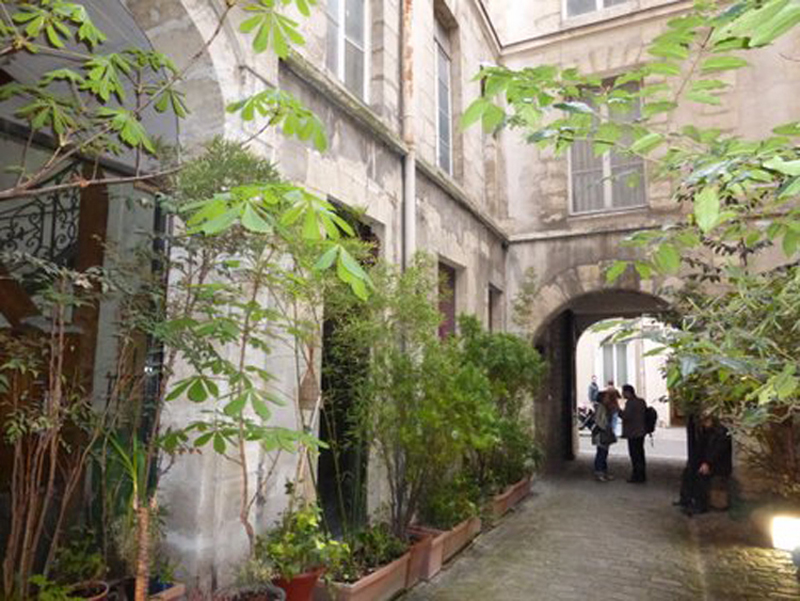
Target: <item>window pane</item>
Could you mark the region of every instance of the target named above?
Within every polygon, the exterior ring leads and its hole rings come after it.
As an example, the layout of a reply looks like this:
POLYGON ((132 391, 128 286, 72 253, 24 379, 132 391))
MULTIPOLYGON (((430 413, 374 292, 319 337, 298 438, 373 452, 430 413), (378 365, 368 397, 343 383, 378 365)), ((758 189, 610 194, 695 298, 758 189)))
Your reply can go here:
POLYGON ((576 141, 570 149, 571 180, 572 194, 572 210, 577 213, 582 212, 602 210, 604 206, 603 177, 603 158, 594 156, 591 141, 576 141))
POLYGON ((616 349, 616 371, 617 379, 615 384, 619 387, 630 383, 628 379, 627 358, 627 343, 624 343, 615 345, 616 349))
POLYGON ((603 374, 604 383, 614 380, 614 358, 613 345, 602 345, 603 355, 603 374))
POLYGON ((451 121, 452 117, 451 104, 450 60, 440 45, 436 43, 437 57, 437 126, 438 166, 449 173, 451 166, 452 126, 451 121))
POLYGON ((596 0, 567 0, 567 16, 574 16, 587 13, 596 10, 596 0))
POLYGON ((347 40, 353 43, 363 49, 364 45, 364 0, 346 0, 345 13, 345 30, 347 40))
POLYGON ((612 166, 612 207, 619 208, 639 206, 645 205, 644 172, 643 160, 639 159, 636 161, 620 165, 612 166))
POLYGON ((604 0, 604 6, 607 7, 613 6, 615 5, 622 4, 628 1, 629 0, 604 0))
POLYGON ((438 266, 439 286, 439 307, 442 320, 439 327, 439 334, 442 339, 456 332, 456 269, 440 262, 438 266))
POLYGON ((339 54, 338 50, 339 46, 339 27, 336 21, 329 16, 327 20, 326 49, 326 66, 331 72, 339 76, 339 54))
POLYGON ((339 14, 340 0, 328 0, 326 4, 326 11, 327 15, 333 19, 338 22, 339 14))
POLYGON ((364 51, 347 41, 345 43, 345 87, 358 96, 363 98, 364 94, 364 51))

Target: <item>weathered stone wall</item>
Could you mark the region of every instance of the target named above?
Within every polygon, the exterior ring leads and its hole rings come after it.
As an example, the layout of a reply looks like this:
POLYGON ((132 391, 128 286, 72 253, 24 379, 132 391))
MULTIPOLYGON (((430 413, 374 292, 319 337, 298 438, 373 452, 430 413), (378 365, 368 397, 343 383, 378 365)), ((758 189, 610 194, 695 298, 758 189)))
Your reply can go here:
MULTIPOLYGON (((280 62, 269 53, 254 55, 250 39, 237 31, 244 13, 233 11, 230 21, 187 74, 184 87, 192 114, 181 126, 181 140, 189 152, 215 135, 249 141, 251 148, 276 161, 283 175, 321 196, 365 210, 367 219, 380 240, 382 256, 392 262, 400 262, 402 246, 403 157, 408 151, 401 138, 400 49, 400 4, 398 0, 369 1, 369 46, 368 97, 365 103, 349 92, 325 67, 326 21, 323 4, 315 8, 309 20, 298 16, 306 43, 293 58, 280 62), (264 123, 242 123, 238 116, 225 114, 224 106, 269 86, 276 86, 290 91, 322 119, 329 136, 329 149, 324 153, 272 131, 258 134, 264 123)), ((434 2, 429 0, 414 4, 415 95, 414 122, 418 153, 418 246, 461 268, 458 284, 458 310, 474 312, 486 320, 489 283, 505 291, 505 237, 495 223, 506 215, 502 181, 502 146, 476 128, 463 132, 454 128, 454 170, 452 176, 435 167, 436 132, 434 26, 434 2)), ((228 584, 234 564, 247 553, 246 537, 238 519, 240 474, 238 467, 211 452, 180 458, 162 481, 161 501, 168 511, 167 542, 191 582, 205 587, 228 584)), ((224 4, 205 0, 129 0, 126 4, 155 47, 184 66, 215 30, 224 4)), ((497 61, 473 1, 445 0, 436 10, 450 14, 454 49, 453 79, 454 125, 468 102, 479 93, 478 83, 470 81, 481 62, 497 61)), ((266 529, 285 505, 283 483, 294 476, 296 458, 283 454, 273 480, 255 506, 257 530, 266 529)), ((268 357, 253 357, 278 377, 274 387, 289 399, 295 395, 297 378, 292 348, 279 348, 268 357)), ((181 425, 199 417, 200 407, 179 401, 169 404, 164 423, 181 425)), ((253 485, 261 482, 271 458, 255 446, 248 450, 253 485)), ((275 408, 274 424, 293 427, 298 419, 291 403, 286 408, 275 408)), ((378 485, 370 505, 377 508, 387 497, 378 485)), ((185 366, 179 366, 176 379, 185 373, 185 366)), ((379 477, 371 465, 370 478, 379 477)))

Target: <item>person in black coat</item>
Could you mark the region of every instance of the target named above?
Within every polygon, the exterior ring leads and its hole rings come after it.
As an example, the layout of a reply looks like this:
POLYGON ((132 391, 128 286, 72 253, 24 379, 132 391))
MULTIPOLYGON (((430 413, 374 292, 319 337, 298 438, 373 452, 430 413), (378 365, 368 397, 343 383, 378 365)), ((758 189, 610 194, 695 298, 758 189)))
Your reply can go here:
POLYGON ((687 425, 687 443, 689 454, 686 467, 683 472, 680 495, 678 503, 688 515, 707 512, 711 481, 714 476, 727 477, 732 473, 732 442, 728 430, 709 415, 704 415, 697 419, 691 416, 687 425))
POLYGON ((620 413, 623 423, 622 436, 628 440, 628 448, 633 472, 627 482, 632 483, 646 483, 646 462, 644 444, 646 433, 646 425, 645 414, 647 406, 646 402, 637 396, 634 387, 627 383, 622 389, 622 394, 626 401, 624 408, 620 413))

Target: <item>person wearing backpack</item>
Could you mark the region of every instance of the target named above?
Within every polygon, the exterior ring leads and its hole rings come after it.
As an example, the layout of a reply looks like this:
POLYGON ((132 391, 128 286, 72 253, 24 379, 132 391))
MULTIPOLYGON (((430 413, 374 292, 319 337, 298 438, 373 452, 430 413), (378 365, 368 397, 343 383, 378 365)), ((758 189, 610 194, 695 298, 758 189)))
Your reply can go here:
POLYGON ((626 401, 624 408, 619 412, 623 422, 623 437, 627 438, 629 454, 632 466, 631 477, 626 481, 630 483, 646 483, 646 464, 644 444, 647 431, 646 424, 647 403, 637 396, 634 387, 626 383, 622 388, 622 395, 626 401))

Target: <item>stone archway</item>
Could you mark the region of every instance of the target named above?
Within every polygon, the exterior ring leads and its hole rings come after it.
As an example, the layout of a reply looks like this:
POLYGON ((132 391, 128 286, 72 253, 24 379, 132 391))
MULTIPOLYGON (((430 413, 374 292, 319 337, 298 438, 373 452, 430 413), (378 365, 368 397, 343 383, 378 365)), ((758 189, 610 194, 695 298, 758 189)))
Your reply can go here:
POLYGON ((182 146, 190 149, 216 136, 226 134, 226 105, 234 99, 239 86, 236 77, 236 64, 240 62, 241 50, 233 32, 226 25, 210 47, 203 49, 218 23, 219 14, 213 3, 167 0, 127 0, 124 4, 153 47, 173 60, 178 69, 185 69, 189 63, 194 62, 186 72, 181 86, 190 114, 181 122, 179 138, 182 146), (199 58, 195 59, 197 52, 201 52, 199 58))
POLYGON ((655 294, 656 282, 643 280, 631 274, 612 285, 607 284, 602 265, 592 264, 575 266, 560 273, 541 286, 532 301, 535 308, 531 330, 534 334, 534 344, 548 361, 549 369, 547 380, 542 393, 534 405, 534 420, 538 437, 544 449, 547 465, 552 467, 565 460, 574 459, 576 442, 573 425, 573 419, 576 403, 575 368, 575 352, 579 336, 594 323, 614 317, 636 317, 647 314, 661 313, 669 308, 668 300, 655 294))

